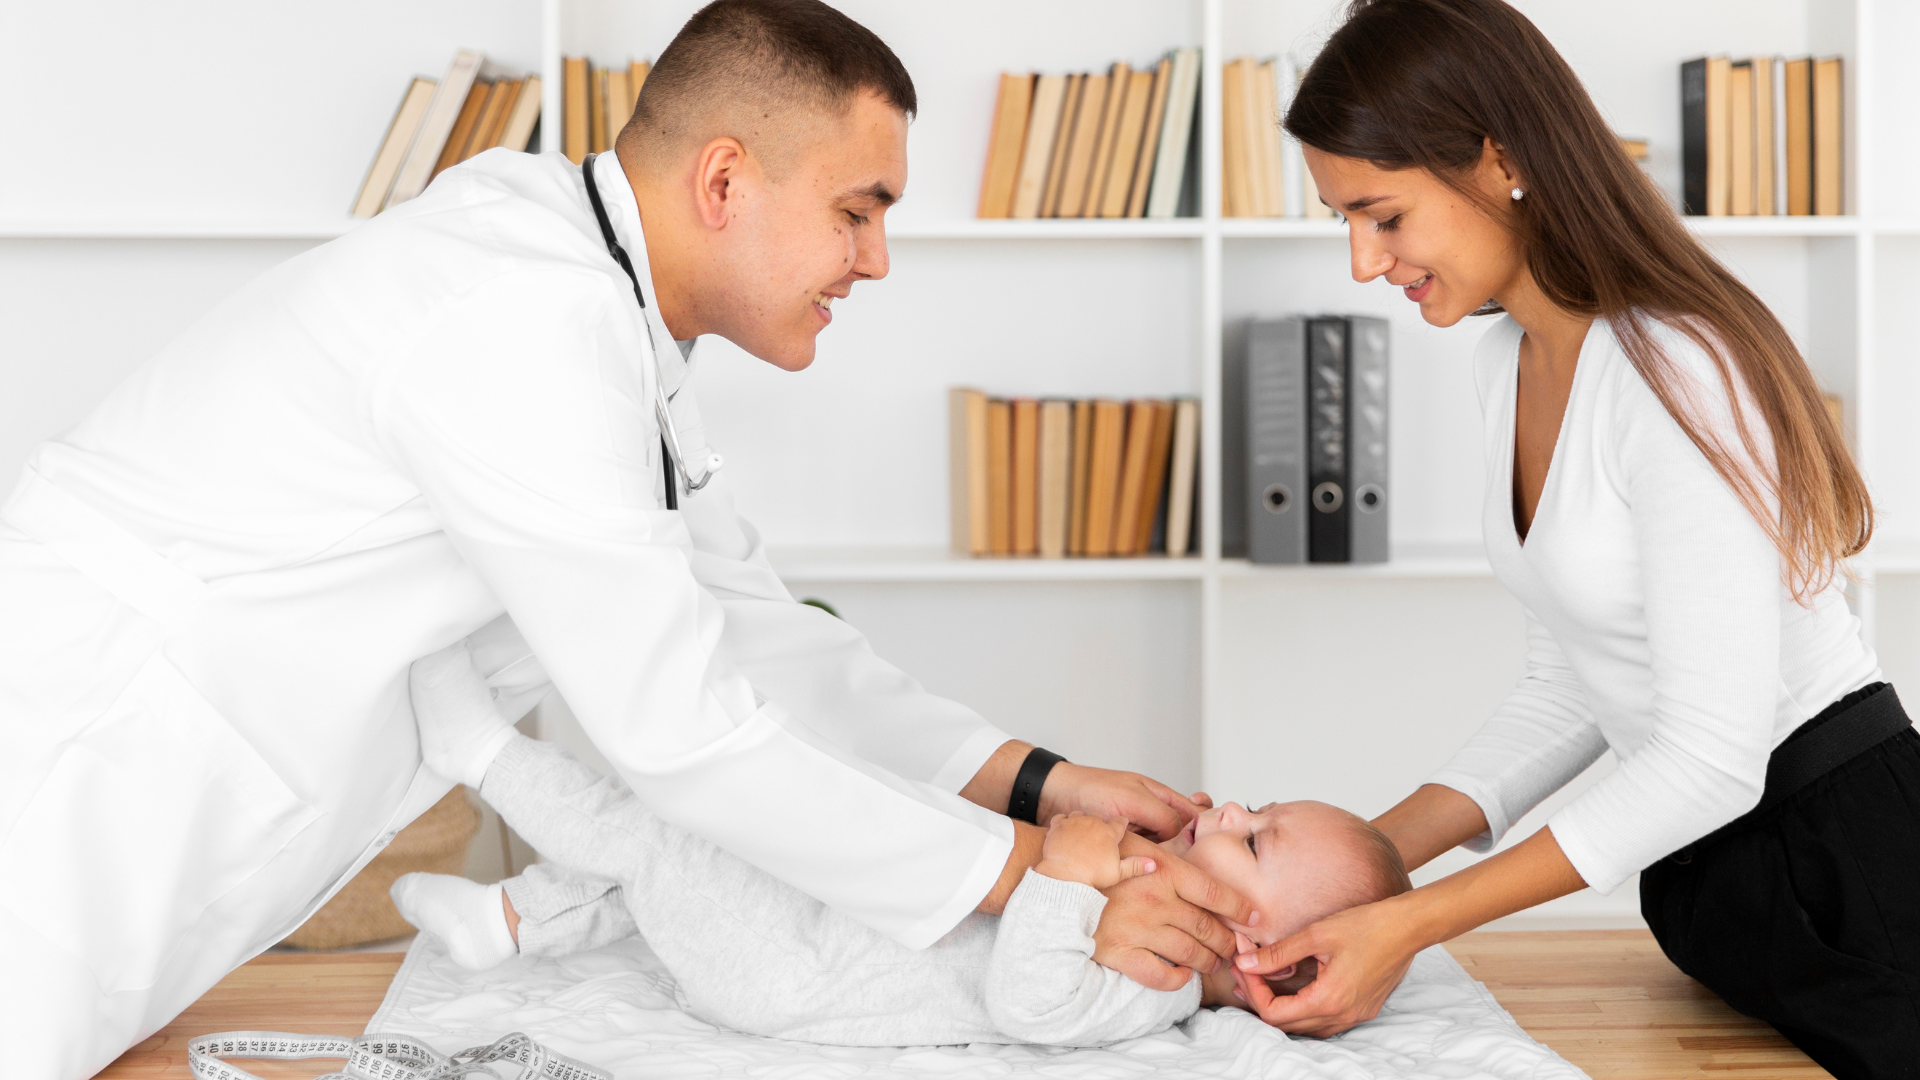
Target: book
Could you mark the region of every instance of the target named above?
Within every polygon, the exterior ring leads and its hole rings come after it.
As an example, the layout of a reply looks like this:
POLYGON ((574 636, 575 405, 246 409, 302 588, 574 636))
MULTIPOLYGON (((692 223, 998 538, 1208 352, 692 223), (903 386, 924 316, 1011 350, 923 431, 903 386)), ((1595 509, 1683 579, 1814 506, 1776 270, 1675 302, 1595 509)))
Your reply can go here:
POLYGON ((579 165, 591 150, 589 130, 589 64, 585 57, 568 57, 563 59, 563 125, 562 148, 566 157, 574 164, 579 165))
POLYGON ((1307 322, 1307 481, 1309 485, 1308 562, 1350 562, 1350 535, 1349 382, 1346 320, 1335 317, 1314 317, 1307 322))
POLYGON ((375 216, 384 206, 388 194, 431 102, 437 84, 433 79, 417 77, 412 80, 404 94, 350 210, 351 216, 363 218, 375 216))
POLYGON ((1025 123, 1022 147, 1019 151, 1015 184, 1011 196, 1009 217, 1026 219, 1039 217, 1045 193, 1070 77, 1063 75, 1040 75, 1033 82, 1029 116, 1025 123))
POLYGON ((1151 542, 1165 497, 1175 408, 1171 401, 1157 400, 1150 402, 1152 423, 1146 459, 1146 473, 1143 484, 1132 552, 1142 554, 1152 551, 1151 542))
POLYGON ((1148 218, 1172 218, 1180 203, 1197 103, 1200 55, 1197 48, 1184 48, 1175 51, 1172 77, 1146 211, 1148 218))
POLYGON ((1091 479, 1091 455, 1094 403, 1088 399, 1073 402, 1072 439, 1068 508, 1068 535, 1067 550, 1069 555, 1084 555, 1086 551, 1087 498, 1091 479))
POLYGON ((1107 105, 1109 78, 1106 74, 1093 73, 1084 76, 1069 144, 1056 216, 1063 218, 1077 218, 1083 216, 1095 148, 1099 141, 1107 105))
POLYGON ((987 489, 988 553, 994 555, 1008 555, 1012 549, 1011 493, 1012 439, 1010 402, 991 398, 987 404, 987 458, 988 466, 987 489))
POLYGON ((1752 74, 1752 151, 1754 163, 1753 184, 1754 214, 1764 216, 1775 215, 1775 163, 1777 152, 1774 136, 1776 127, 1775 120, 1776 88, 1774 80, 1776 68, 1775 57, 1758 57, 1750 62, 1752 74))
POLYGON ((446 73, 437 86, 411 146, 387 197, 386 206, 390 207, 411 200, 423 191, 433 176, 434 168, 467 100, 484 58, 479 51, 463 49, 457 51, 446 73))
MULTIPOLYGON (((1301 169, 1301 198, 1303 217, 1310 219, 1332 219, 1337 212, 1321 199, 1310 170, 1305 167, 1303 157, 1301 169)), ((1296 68, 1293 80, 1293 88, 1297 92, 1298 84, 1305 74, 1305 70, 1296 68)))
POLYGON ((1725 216, 1730 210, 1732 190, 1729 85, 1731 63, 1724 57, 1706 57, 1682 64, 1682 151, 1684 212, 1693 215, 1725 216))
POLYGON ((1138 151, 1134 176, 1132 181, 1126 216, 1130 218, 1144 217, 1165 112, 1172 69, 1172 59, 1163 56, 1153 74, 1153 89, 1138 151))
POLYGON ((1068 76, 1059 119, 1055 126, 1053 147, 1048 160, 1047 176, 1038 216, 1049 218, 1058 216, 1067 168, 1068 151, 1087 78, 1083 73, 1068 76))
POLYGON ((1088 556, 1105 556, 1112 553, 1113 529, 1121 479, 1122 459, 1126 429, 1126 406, 1120 401, 1098 400, 1093 403, 1086 506, 1084 553, 1088 556))
POLYGON ((429 179, 462 160, 465 148, 484 111, 494 86, 489 80, 475 78, 472 83, 439 156, 432 169, 429 179))
POLYGON ((1300 318, 1257 321, 1248 327, 1244 356, 1244 392, 1236 403, 1245 413, 1238 427, 1243 434, 1244 466, 1233 471, 1244 476, 1245 497, 1234 502, 1244 516, 1247 556, 1251 562, 1262 564, 1305 563, 1308 556, 1308 507, 1304 496, 1308 488, 1307 441, 1307 321, 1300 318))
POLYGON ((502 78, 495 81, 480 115, 461 152, 460 160, 464 161, 495 146, 524 80, 502 78))
POLYGON ((644 84, 650 73, 651 65, 649 61, 636 60, 630 62, 628 72, 628 99, 624 107, 624 114, 630 119, 637 105, 644 84))
POLYGON ((999 78, 999 86, 976 216, 980 218, 1006 218, 1011 216, 1015 187, 1021 165, 1021 154, 1033 99, 1034 80, 1033 76, 1002 73, 999 78))
POLYGON ((981 556, 989 552, 988 508, 987 397, 979 391, 966 388, 952 388, 949 393, 950 503, 950 541, 954 553, 981 556))
POLYGON ((1785 61, 1783 72, 1783 94, 1785 110, 1785 161, 1787 214, 1801 216, 1813 214, 1812 87, 1812 61, 1808 58, 1785 61))
POLYGON ((629 71, 621 68, 611 68, 605 73, 607 88, 605 122, 605 145, 609 150, 616 146, 618 137, 631 115, 633 100, 628 91, 629 71))
POLYGON ((590 71, 589 90, 589 150, 595 154, 604 152, 610 147, 607 138, 607 118, 608 72, 605 68, 591 67, 590 71))
POLYGON ((1729 62, 1727 80, 1728 124, 1728 183, 1729 191, 1727 213, 1733 216, 1752 216, 1755 211, 1754 97, 1753 68, 1751 61, 1742 60, 1729 62))
POLYGON ((1136 400, 1129 403, 1120 484, 1113 522, 1110 550, 1113 555, 1130 555, 1138 553, 1138 520, 1141 515, 1155 423, 1154 401, 1136 400))
POLYGON ((1256 144, 1262 193, 1261 215, 1268 217, 1279 217, 1285 214, 1285 188, 1282 162, 1277 59, 1258 64, 1254 82, 1258 139, 1256 144))
POLYGON ((1038 453, 1038 554, 1044 558, 1060 558, 1067 553, 1069 535, 1068 522, 1073 441, 1073 414, 1075 403, 1063 400, 1050 400, 1040 403, 1038 453))
POLYGON ((1352 506, 1349 518, 1349 561, 1356 563, 1382 563, 1389 559, 1389 330, 1385 318, 1353 316, 1347 320, 1349 408, 1347 428, 1352 506))
POLYGON ((521 84, 495 145, 522 152, 528 151, 533 133, 538 126, 542 105, 542 79, 538 76, 528 76, 521 84))
POLYGON ((1839 215, 1843 213, 1843 102, 1842 59, 1834 57, 1812 61, 1812 134, 1813 212, 1818 215, 1839 215))
POLYGON ((1785 57, 1772 57, 1770 83, 1773 94, 1770 112, 1773 127, 1770 138, 1772 149, 1771 166, 1773 199, 1772 214, 1783 216, 1787 214, 1787 118, 1785 79, 1785 57))
POLYGON ((1222 143, 1222 216, 1227 217, 1251 217, 1252 206, 1247 163, 1244 115, 1248 99, 1244 91, 1244 60, 1235 60, 1225 65, 1221 73, 1222 143))
POLYGON ((1178 557, 1187 554, 1190 546, 1194 506, 1197 491, 1198 451, 1200 420, 1200 404, 1196 399, 1182 398, 1174 401, 1174 419, 1169 476, 1164 550, 1169 557, 1178 557))
POLYGON ((1010 493, 1011 507, 1009 515, 1011 534, 1011 552, 1015 555, 1034 555, 1038 548, 1038 483, 1039 403, 1030 397, 1010 401, 1012 437, 1010 493))
MULTIPOLYGON (((1307 206, 1303 197, 1306 172, 1302 150, 1298 141, 1281 129, 1283 190, 1284 196, 1283 213, 1290 217, 1305 217, 1307 206)), ((1282 56, 1276 73, 1277 91, 1276 110, 1283 119, 1297 90, 1300 72, 1291 56, 1282 56)))
POLYGON ((1098 213, 1102 218, 1122 218, 1127 216, 1148 113, 1154 92, 1155 72, 1151 70, 1130 71, 1127 89, 1115 130, 1115 138, 1098 213))
POLYGON ((1116 62, 1108 73, 1108 98, 1102 114, 1102 120, 1089 169, 1088 190, 1081 217, 1091 218, 1100 217, 1107 184, 1113 170, 1115 154, 1119 137, 1119 126, 1126 107, 1125 100, 1132 88, 1132 68, 1124 62, 1116 62))

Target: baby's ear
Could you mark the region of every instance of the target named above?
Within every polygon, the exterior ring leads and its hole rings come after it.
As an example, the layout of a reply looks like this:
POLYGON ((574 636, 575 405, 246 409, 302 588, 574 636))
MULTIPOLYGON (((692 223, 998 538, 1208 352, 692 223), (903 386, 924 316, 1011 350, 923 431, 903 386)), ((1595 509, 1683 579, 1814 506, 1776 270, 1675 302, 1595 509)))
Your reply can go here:
POLYGON ((1296 995, 1314 981, 1317 976, 1317 958, 1307 957, 1296 963, 1285 977, 1264 976, 1265 980, 1275 996, 1291 996, 1296 995))

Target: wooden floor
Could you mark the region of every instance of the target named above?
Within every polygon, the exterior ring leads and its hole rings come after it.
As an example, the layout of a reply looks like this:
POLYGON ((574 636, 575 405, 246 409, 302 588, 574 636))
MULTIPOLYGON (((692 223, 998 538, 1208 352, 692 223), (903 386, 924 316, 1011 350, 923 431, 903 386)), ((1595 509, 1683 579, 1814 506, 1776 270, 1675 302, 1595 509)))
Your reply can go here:
MULTIPOLYGON (((1674 1080, 1691 1077, 1737 1077, 1747 1080, 1816 1080, 1829 1076, 1767 1026, 1739 1015, 1667 962, 1645 930, 1469 934, 1448 946, 1458 960, 1489 989, 1527 1031, 1600 1080, 1674 1080)), ((121 1080, 188 1080, 185 1045, 189 1038, 223 1030, 273 1030, 358 1036, 377 1008, 401 960, 401 953, 330 955, 265 955, 236 971, 161 1032, 127 1052, 99 1076, 121 1080)), ((266 1080, 305 1080, 339 1066, 323 1059, 309 1062, 252 1062, 244 1066, 266 1080)))

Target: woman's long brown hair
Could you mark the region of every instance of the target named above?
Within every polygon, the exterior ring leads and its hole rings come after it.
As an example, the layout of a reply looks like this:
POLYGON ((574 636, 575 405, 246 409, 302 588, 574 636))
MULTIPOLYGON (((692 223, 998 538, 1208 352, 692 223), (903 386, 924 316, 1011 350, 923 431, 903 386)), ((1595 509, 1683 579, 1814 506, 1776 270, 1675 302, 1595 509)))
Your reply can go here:
POLYGON ((1608 320, 1636 370, 1781 551, 1786 587, 1803 603, 1829 584, 1841 560, 1862 550, 1873 532, 1873 510, 1868 490, 1822 400, 1810 370, 1779 322, 1757 296, 1700 246, 1646 176, 1625 154, 1570 67, 1530 20, 1500 0, 1353 0, 1346 20, 1307 70, 1283 127, 1307 146, 1388 169, 1425 168, 1516 230, 1533 277, 1550 300, 1569 312, 1608 320), (1733 411, 1740 454, 1702 426, 1653 334, 1653 319, 1683 332, 1712 358, 1733 411), (1471 182, 1488 138, 1505 150, 1521 178, 1526 198, 1507 207, 1495 206, 1471 182), (1765 469, 1738 388, 1741 384, 1771 434, 1773 469, 1765 469))

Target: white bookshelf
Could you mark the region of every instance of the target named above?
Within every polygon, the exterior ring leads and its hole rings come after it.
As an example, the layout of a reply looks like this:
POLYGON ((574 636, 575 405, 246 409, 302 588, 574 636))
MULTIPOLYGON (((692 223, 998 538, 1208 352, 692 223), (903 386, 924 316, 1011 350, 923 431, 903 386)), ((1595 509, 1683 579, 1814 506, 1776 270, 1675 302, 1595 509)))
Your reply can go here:
MULTIPOLYGON (((1334 0, 845 1, 840 5, 891 43, 915 76, 922 107, 911 134, 908 198, 888 216, 894 272, 838 306, 812 371, 784 376, 716 342, 700 378, 704 412, 744 507, 765 532, 775 564, 800 593, 828 598, 914 676, 1071 756, 1144 769, 1233 798, 1323 797, 1369 812, 1419 780, 1492 707, 1519 668, 1519 616, 1479 554, 1479 426, 1466 360, 1478 331, 1428 329, 1393 289, 1351 283, 1343 224, 1219 217, 1219 60, 1244 54, 1309 56, 1336 18, 1334 0), (999 393, 1202 397, 1204 447, 1219 448, 1221 354, 1229 322, 1305 309, 1385 314, 1394 325, 1394 560, 1381 566, 1263 567, 1220 557, 1219 453, 1204 452, 1199 554, 1183 559, 969 560, 946 552, 944 388, 961 382, 999 393), (1169 221, 979 221, 972 217, 999 70, 1090 70, 1188 45, 1203 47, 1201 216, 1169 221)), ((0 287, 11 283, 13 347, 0 364, 0 453, 70 424, 111 380, 259 267, 357 227, 343 212, 408 75, 437 75, 459 45, 547 78, 543 131, 558 131, 560 56, 654 57, 697 3, 686 0, 423 0, 396 15, 374 0, 344 0, 326 25, 231 0, 209 0, 188 17, 109 41, 90 17, 36 8, 37 34, 90 42, 101 80, 0 121, 10 144, 55 152, 0 176, 0 287), (151 112, 180 118, 163 133, 132 132, 136 183, 73 167, 72 136, 115 101, 152 99, 151 112), (146 58, 162 53, 174 71, 219 70, 248 85, 277 85, 288 65, 329 75, 216 108, 193 77, 156 78, 146 58), (122 298, 119 319, 98 321, 81 301, 100 287, 122 298)), ((1850 438, 1882 505, 1882 538, 1861 565, 1856 599, 1891 676, 1919 679, 1920 583, 1920 357, 1904 283, 1920 277, 1920 153, 1904 122, 1893 60, 1920 46, 1920 6, 1887 0, 1520 1, 1587 83, 1618 131, 1651 139, 1649 168, 1667 191, 1678 188, 1678 63, 1700 54, 1842 54, 1847 62, 1847 217, 1689 219, 1689 226, 1773 304, 1827 386, 1845 397, 1850 438)), ((13 73, 17 96, 70 82, 51 58, 13 73)), ((1631 900, 1565 901, 1554 915, 1621 917, 1631 900)), ((147 18, 132 0, 108 0, 127 20, 147 18)))

